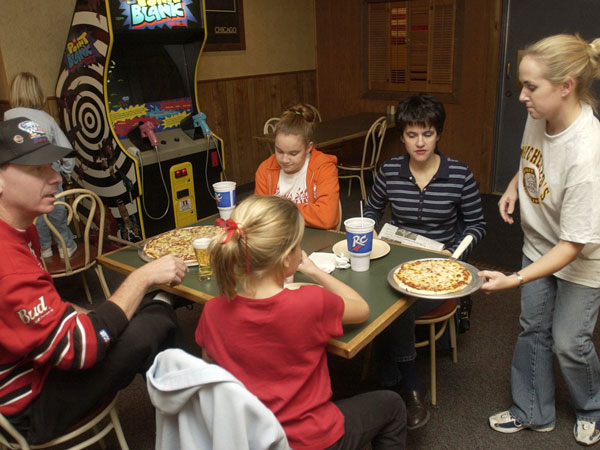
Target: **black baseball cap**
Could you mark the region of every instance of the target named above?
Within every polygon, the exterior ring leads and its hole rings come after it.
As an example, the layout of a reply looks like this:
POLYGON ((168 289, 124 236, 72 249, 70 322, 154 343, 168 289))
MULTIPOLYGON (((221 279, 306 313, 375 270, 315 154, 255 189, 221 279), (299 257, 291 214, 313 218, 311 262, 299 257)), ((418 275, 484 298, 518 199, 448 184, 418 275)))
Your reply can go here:
POLYGON ((31 120, 23 117, 20 117, 0 122, 0 164, 8 163, 26 165, 42 165, 49 164, 64 157, 73 152, 73 149, 52 144, 46 134, 38 124, 31 120))

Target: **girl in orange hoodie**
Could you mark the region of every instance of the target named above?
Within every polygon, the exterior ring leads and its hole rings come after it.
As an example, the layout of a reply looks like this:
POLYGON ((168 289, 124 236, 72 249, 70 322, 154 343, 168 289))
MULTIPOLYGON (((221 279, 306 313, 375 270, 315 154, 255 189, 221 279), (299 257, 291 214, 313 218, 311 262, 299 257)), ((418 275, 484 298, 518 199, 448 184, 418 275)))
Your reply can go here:
POLYGON ((284 112, 275 129, 275 153, 260 164, 255 176, 255 195, 273 195, 287 198, 296 203, 305 220, 306 225, 315 228, 328 229, 333 228, 340 222, 339 209, 339 184, 335 156, 326 154, 315 149, 312 141, 316 120, 314 112, 305 104, 298 104, 284 112))

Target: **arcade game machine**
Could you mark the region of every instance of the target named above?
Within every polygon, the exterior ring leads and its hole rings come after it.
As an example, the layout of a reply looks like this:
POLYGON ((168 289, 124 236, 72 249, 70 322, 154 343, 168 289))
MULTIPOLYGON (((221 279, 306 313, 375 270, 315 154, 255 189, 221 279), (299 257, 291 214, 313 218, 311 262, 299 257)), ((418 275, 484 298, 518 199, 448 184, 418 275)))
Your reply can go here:
POLYGON ((56 90, 62 124, 77 153, 78 163, 73 175, 76 184, 97 193, 115 218, 121 238, 136 241, 176 227, 185 226, 217 211, 212 192, 212 184, 224 176, 223 141, 211 132, 197 102, 196 79, 197 66, 206 39, 204 0, 77 0, 56 90))

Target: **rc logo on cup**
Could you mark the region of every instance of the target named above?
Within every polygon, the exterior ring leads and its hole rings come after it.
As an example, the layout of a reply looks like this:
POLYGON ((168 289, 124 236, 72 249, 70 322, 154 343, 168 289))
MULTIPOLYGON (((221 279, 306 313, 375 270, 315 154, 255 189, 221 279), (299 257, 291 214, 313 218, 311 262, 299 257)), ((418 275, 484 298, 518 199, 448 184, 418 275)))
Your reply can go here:
POLYGON ((351 237, 352 242, 351 251, 354 253, 361 253, 370 252, 372 249, 372 241, 367 234, 359 235, 356 234, 351 237))
POLYGON ((234 206, 236 202, 235 201, 235 191, 230 191, 232 192, 215 192, 216 202, 217 200, 217 206, 222 208, 234 206))

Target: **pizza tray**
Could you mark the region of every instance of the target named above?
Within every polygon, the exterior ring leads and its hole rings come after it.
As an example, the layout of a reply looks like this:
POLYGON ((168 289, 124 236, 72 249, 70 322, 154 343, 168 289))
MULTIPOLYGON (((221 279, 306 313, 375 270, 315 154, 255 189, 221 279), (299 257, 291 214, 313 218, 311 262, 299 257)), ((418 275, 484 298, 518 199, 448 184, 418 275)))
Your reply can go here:
MULTIPOLYGON (((150 240, 160 236, 167 233, 172 230, 170 230, 147 239, 143 244, 143 247, 138 249, 138 254, 139 258, 146 262, 151 262, 155 260, 151 256, 146 255, 144 251, 147 244, 150 240)), ((193 267, 198 266, 198 261, 191 261, 184 263, 189 267, 193 267)), ((182 227, 182 229, 196 228, 196 226, 190 226, 188 227, 182 227)), ((198 226, 203 226, 202 224, 198 226)))
POLYGON ((389 271, 387 278, 388 282, 392 288, 405 295, 417 298, 433 300, 444 300, 463 297, 471 294, 480 289, 483 283, 483 278, 478 275, 479 269, 472 265, 462 261, 456 261, 445 258, 424 258, 422 259, 414 260, 403 263, 396 266, 389 271), (410 263, 425 260, 448 260, 456 262, 463 266, 470 272, 472 279, 468 286, 457 292, 436 295, 420 294, 408 291, 399 286, 394 280, 393 276, 396 270, 406 263, 410 263))
MULTIPOLYGON (((143 249, 138 249, 138 254, 139 258, 146 262, 151 262, 155 260, 155 259, 145 254, 143 249)), ((189 267, 193 267, 198 266, 198 262, 196 261, 192 261, 194 262, 186 262, 185 264, 189 267)))

